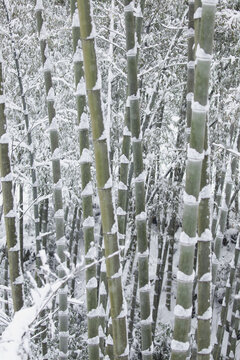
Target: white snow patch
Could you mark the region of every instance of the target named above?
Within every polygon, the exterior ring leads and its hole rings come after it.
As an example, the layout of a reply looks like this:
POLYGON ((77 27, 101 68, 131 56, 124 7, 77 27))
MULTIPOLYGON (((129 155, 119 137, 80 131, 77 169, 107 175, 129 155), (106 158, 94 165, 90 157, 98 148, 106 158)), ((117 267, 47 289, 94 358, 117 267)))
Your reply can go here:
POLYGON ((76 9, 73 15, 72 22, 72 27, 78 27, 79 29, 80 25, 78 13, 78 10, 76 9))
POLYGON ((195 12, 194 15, 194 19, 198 19, 202 17, 202 8, 200 7, 198 7, 195 12))
MULTIPOLYGON (((11 218, 16 217, 16 212, 14 210, 10 210, 5 216, 7 218, 11 218)), ((13 249, 12 247, 9 251, 13 251, 14 250, 10 250, 13 249)))
POLYGON ((189 342, 181 342, 173 339, 171 343, 171 349, 176 352, 187 352, 189 348, 189 342))
POLYGON ((141 212, 140 214, 136 215, 136 219, 137 223, 139 221, 146 221, 146 212, 141 212))
POLYGON ((174 314, 176 317, 183 318, 190 318, 192 314, 192 305, 190 308, 186 309, 180 305, 178 304, 177 304, 174 309, 174 314))
POLYGON ((45 73, 46 72, 51 72, 53 70, 53 66, 51 61, 49 57, 48 57, 45 62, 44 65, 43 69, 45 73))
POLYGON ((192 104, 192 111, 196 113, 206 113, 209 109, 209 104, 205 105, 201 105, 199 102, 195 101, 193 101, 192 104))
POLYGON ((8 133, 4 133, 0 138, 0 144, 9 144, 10 140, 10 137, 8 133))
POLYGON ((7 174, 4 178, 3 176, 1 179, 1 181, 4 182, 9 182, 13 181, 13 177, 12 173, 7 174))
POLYGON ((81 194, 83 196, 81 197, 88 196, 92 196, 93 194, 93 189, 92 184, 90 181, 85 187, 81 194))
POLYGON ((212 309, 210 306, 202 315, 198 315, 198 319, 203 320, 210 320, 212 317, 212 309))
POLYGON ((142 173, 140 173, 137 177, 136 176, 134 180, 135 184, 137 182, 144 182, 145 180, 145 176, 146 174, 144 170, 142 173))
POLYGON ((202 161, 204 158, 204 152, 200 153, 193 148, 192 149, 189 145, 188 147, 188 151, 187 156, 189 160, 198 161, 202 161))
POLYGON ((101 135, 98 139, 98 141, 103 141, 107 139, 107 133, 105 129, 104 129, 101 135))
POLYGON ((212 274, 210 272, 206 272, 208 273, 203 274, 199 280, 197 281, 202 282, 208 282, 212 281, 212 274))
POLYGON ((103 189, 107 189, 112 188, 112 178, 111 175, 105 184, 103 188, 103 189))
POLYGON ((89 289, 97 288, 97 281, 96 277, 93 277, 89 279, 86 285, 86 288, 89 289))
POLYGON ((92 158, 90 150, 86 148, 84 148, 81 155, 80 160, 79 159, 80 164, 88 163, 92 163, 92 158))
POLYGON ((79 127, 79 130, 82 130, 89 129, 89 124, 88 117, 86 113, 83 113, 81 116, 79 127))
POLYGON ((123 136, 127 136, 131 137, 131 132, 126 125, 123 130, 123 136))
POLYGON ((184 273, 179 270, 178 269, 177 276, 177 280, 181 282, 193 282, 195 277, 195 272, 193 271, 191 275, 188 275, 184 273))
POLYGON ((180 235, 180 243, 185 246, 195 246, 195 245, 197 241, 197 237, 189 237, 183 230, 180 235))
POLYGON ((122 276, 122 271, 121 266, 118 271, 118 272, 111 276, 111 279, 118 278, 122 276))
POLYGON ((86 218, 83 223, 83 227, 87 228, 92 227, 94 227, 94 218, 91 216, 90 216, 86 218))
POLYGON ((44 9, 43 5, 42 0, 37 0, 35 8, 36 13, 38 11, 44 10, 44 9))
POLYGON ((99 343, 99 336, 95 336, 97 337, 90 338, 89 337, 87 341, 88 345, 98 345, 99 343))
POLYGON ((123 153, 120 158, 120 163, 127 164, 129 164, 129 160, 127 158, 123 153))
POLYGON ((118 185, 118 189, 120 190, 124 190, 127 191, 128 189, 126 185, 122 182, 120 181, 118 185))
POLYGON ((207 54, 204 50, 204 49, 201 48, 199 44, 197 45, 196 58, 198 60, 207 61, 211 61, 212 57, 212 55, 211 54, 207 54))
POLYGON ((75 94, 77 96, 86 96, 86 87, 85 82, 83 78, 81 78, 77 86, 77 88, 75 94))
POLYGON ((55 96, 54 89, 51 87, 48 92, 47 99, 47 101, 54 101, 55 100, 55 96))
POLYGON ((77 48, 74 54, 73 58, 73 62, 75 63, 79 62, 83 62, 83 58, 81 49, 79 48, 77 48))
POLYGON ((203 233, 199 236, 198 241, 204 241, 209 242, 207 241, 212 241, 212 233, 210 229, 205 229, 203 233))
POLYGON ((195 196, 187 194, 188 193, 184 192, 183 199, 184 203, 190 205, 197 205, 198 203, 198 201, 195 196))
POLYGON ((200 195, 199 195, 201 199, 206 199, 211 197, 211 186, 210 184, 205 186, 204 186, 200 192, 200 195))
POLYGON ((63 218, 64 217, 64 213, 63 209, 60 209, 56 211, 54 215, 54 218, 63 218))
POLYGON ((95 84, 93 88, 92 87, 92 91, 99 90, 102 88, 101 76, 99 72, 97 75, 97 79, 95 84))
POLYGON ((52 160, 59 160, 61 156, 61 153, 60 148, 56 148, 52 154, 52 160))
POLYGON ((6 98, 5 95, 0 95, 0 104, 4 104, 6 102, 6 98))

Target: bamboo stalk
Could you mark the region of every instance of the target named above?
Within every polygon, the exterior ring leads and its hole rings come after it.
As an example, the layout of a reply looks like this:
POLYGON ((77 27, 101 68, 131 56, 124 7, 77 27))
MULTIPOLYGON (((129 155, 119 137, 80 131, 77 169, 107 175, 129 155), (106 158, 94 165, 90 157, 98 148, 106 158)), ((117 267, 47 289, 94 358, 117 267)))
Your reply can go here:
POLYGON ((103 119, 103 114, 101 104, 101 90, 100 75, 98 72, 95 47, 95 34, 93 21, 91 13, 91 1, 87 0, 78 0, 78 5, 82 46, 83 50, 84 68, 86 83, 86 88, 91 119, 96 168, 97 185, 100 204, 103 232, 105 247, 106 263, 111 310, 115 359, 120 359, 124 360, 128 359, 128 349, 126 327, 126 308, 124 302, 121 278, 121 270, 119 252, 117 237, 117 230, 112 199, 112 179, 109 166, 107 142, 103 119))
POLYGON ((23 278, 20 265, 20 250, 17 237, 16 220, 16 215, 14 205, 13 190, 13 176, 11 171, 11 167, 9 151, 9 144, 10 140, 7 131, 7 125, 5 113, 5 96, 3 86, 4 82, 3 75, 3 59, 0 51, 0 168, 3 202, 4 218, 5 222, 6 238, 8 253, 9 273, 10 277, 13 303, 13 307, 15 312, 21 309, 23 305, 23 278))
MULTIPOLYGON (((47 99, 47 104, 49 124, 50 139, 52 158, 53 195, 54 201, 54 208, 55 212, 54 216, 56 227, 56 232, 57 254, 60 261, 58 267, 58 274, 59 278, 63 278, 66 274, 66 257, 65 253, 66 249, 66 240, 64 230, 64 216, 62 196, 62 183, 61 176, 60 153, 58 127, 55 117, 56 113, 55 108, 55 98, 52 80, 52 65, 49 57, 49 53, 47 41, 47 35, 45 25, 43 19, 43 13, 44 9, 42 0, 37 0, 35 8, 38 36, 39 34, 40 49, 44 75, 45 87, 47 99)), ((59 360, 67 360, 68 356, 68 308, 67 295, 68 289, 65 283, 59 291, 59 360)))
POLYGON ((186 179, 183 216, 183 228, 180 239, 180 247, 179 268, 177 276, 177 297, 176 306, 174 311, 175 315, 174 333, 171 348, 171 360, 185 360, 189 355, 190 345, 189 338, 192 310, 192 294, 194 275, 193 269, 194 253, 196 241, 196 236, 198 212, 198 201, 200 186, 202 163, 204 156, 204 142, 206 117, 208 106, 208 91, 210 68, 212 54, 215 12, 216 6, 216 2, 211 0, 202 0, 202 15, 199 45, 196 54, 197 64, 195 72, 194 91, 194 101, 192 105, 192 116, 190 140, 190 145, 188 151, 188 157, 186 173, 186 179))

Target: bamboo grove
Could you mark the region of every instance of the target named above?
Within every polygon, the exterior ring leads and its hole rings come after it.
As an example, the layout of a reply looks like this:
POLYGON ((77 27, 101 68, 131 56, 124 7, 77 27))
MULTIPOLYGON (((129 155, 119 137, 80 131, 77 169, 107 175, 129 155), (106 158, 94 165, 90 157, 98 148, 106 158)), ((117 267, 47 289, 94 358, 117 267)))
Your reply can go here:
POLYGON ((0 162, 1 184, 0 209, 0 360, 62 359, 118 360, 137 359, 208 360, 240 359, 240 305, 239 158, 240 154, 239 101, 240 4, 232 0, 218 4, 216 0, 163 1, 127 0, 54 0, 9 1, 0 0, 0 162))

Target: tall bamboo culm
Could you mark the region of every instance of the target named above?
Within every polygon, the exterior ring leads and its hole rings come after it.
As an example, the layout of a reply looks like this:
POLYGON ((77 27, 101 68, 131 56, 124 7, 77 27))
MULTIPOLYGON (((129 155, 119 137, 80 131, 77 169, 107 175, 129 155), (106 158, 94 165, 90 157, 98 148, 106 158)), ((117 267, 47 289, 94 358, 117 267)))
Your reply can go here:
POLYGON ((211 295, 211 282, 212 278, 211 273, 211 256, 212 234, 210 228, 210 203, 211 189, 209 175, 209 160, 208 131, 208 127, 206 123, 204 151, 205 151, 202 167, 200 190, 200 200, 198 218, 198 249, 197 253, 198 261, 197 260, 198 269, 197 273, 198 287, 198 302, 197 335, 197 354, 199 360, 209 360, 211 352, 211 322, 212 318, 211 295))
POLYGON ((91 119, 96 168, 97 185, 99 198, 105 247, 106 264, 111 311, 115 359, 127 360, 129 351, 128 347, 126 325, 126 317, 127 313, 123 295, 121 270, 117 234, 117 224, 116 224, 112 198, 112 179, 109 164, 106 132, 104 127, 103 114, 101 102, 101 82, 100 75, 98 71, 95 47, 95 30, 92 17, 91 6, 91 1, 87 0, 78 0, 78 6, 80 22, 80 27, 84 64, 84 70, 86 82, 86 88, 91 119))
MULTIPOLYGON (((216 360, 220 358, 221 351, 223 340, 224 333, 226 326, 228 312, 230 305, 234 279, 235 279, 235 272, 237 265, 238 267, 239 255, 239 241, 240 237, 238 235, 238 242, 235 248, 234 255, 231 263, 231 267, 230 271, 226 285, 226 291, 223 299, 221 311, 217 329, 216 337, 216 341, 213 348, 213 356, 214 360, 216 360)), ((229 328, 229 336, 231 331, 229 328)))
MULTIPOLYGON (((62 196, 62 185, 61 174, 60 157, 59 138, 57 121, 55 117, 56 113, 54 104, 55 100, 52 78, 52 68, 47 41, 47 34, 45 25, 43 19, 43 13, 44 9, 42 0, 37 0, 36 3, 35 9, 37 24, 37 28, 40 44, 41 57, 44 74, 45 87, 47 99, 47 104, 49 123, 50 142, 51 146, 52 160, 53 192, 55 214, 54 215, 56 227, 56 234, 57 254, 60 262, 58 265, 58 274, 59 278, 63 278, 66 274, 66 258, 65 254, 66 250, 66 240, 64 230, 64 216, 62 196)), ((66 283, 59 291, 59 359, 64 360, 68 359, 68 310, 67 295, 68 289, 66 283)))
POLYGON ((195 67, 194 42, 194 0, 189 0, 188 24, 188 54, 187 75, 187 128, 186 130, 187 134, 187 142, 189 142, 191 128, 192 106, 193 95, 194 87, 194 71, 195 67))
POLYGON ((13 189, 13 178, 11 170, 11 166, 9 152, 9 144, 10 140, 6 131, 7 129, 7 125, 5 113, 5 96, 3 86, 4 82, 3 75, 3 60, 0 48, 0 164, 1 180, 3 200, 3 206, 5 225, 8 254, 9 272, 11 284, 13 307, 15 312, 21 309, 23 305, 23 277, 21 272, 20 259, 20 250, 17 236, 16 225, 16 215, 14 205, 14 201, 12 189, 13 189))
POLYGON ((82 194, 83 226, 85 253, 85 262, 87 266, 85 274, 86 278, 87 315, 88 323, 88 354, 90 360, 95 360, 99 359, 98 317, 98 309, 96 267, 96 255, 94 233, 94 224, 92 200, 93 190, 91 180, 91 166, 92 160, 89 148, 89 128, 88 117, 86 111, 86 92, 83 69, 83 62, 82 51, 80 48, 80 28, 79 17, 76 3, 74 0, 71 8, 72 14, 72 28, 74 59, 74 69, 76 93, 77 110, 77 114, 79 129, 80 159, 82 194))
MULTIPOLYGON (((29 127, 29 114, 23 86, 22 76, 21 76, 19 59, 17 55, 17 51, 15 45, 9 13, 5 1, 3 1, 6 13, 8 23, 9 27, 9 31, 12 43, 13 56, 14 58, 16 68, 18 81, 22 103, 22 107, 24 116, 25 125, 27 136, 27 143, 29 150, 29 160, 31 172, 32 188, 32 192, 34 215, 35 231, 36 253, 36 262, 37 272, 36 277, 39 288, 41 285, 41 281, 39 272, 41 263, 39 252, 41 249, 41 241, 39 221, 39 214, 38 203, 37 201, 38 197, 37 178, 36 169, 34 166, 34 151, 31 130, 29 127)), ((22 191, 20 189, 20 196, 22 195, 22 191)), ((23 210, 21 216, 23 219, 23 210)))
POLYGON ((145 179, 142 152, 142 141, 140 131, 140 116, 137 71, 137 44, 135 38, 134 1, 125 0, 125 15, 126 29, 129 33, 127 46, 127 61, 128 83, 128 91, 130 106, 130 125, 131 129, 132 143, 135 183, 135 199, 136 219, 138 254, 138 264, 139 286, 140 300, 141 322, 142 350, 142 354, 143 360, 148 360, 152 359, 152 321, 150 301, 149 270, 148 258, 149 258, 146 228, 145 195, 145 179))
POLYGON ((202 0, 202 13, 200 35, 200 39, 196 54, 197 65, 195 70, 194 93, 194 100, 192 104, 192 117, 190 139, 186 172, 186 180, 184 200, 183 221, 183 228, 180 239, 180 246, 179 269, 177 275, 177 297, 176 306, 174 311, 175 315, 174 333, 171 348, 171 360, 184 360, 189 356, 190 348, 189 335, 191 323, 192 307, 192 294, 194 275, 193 269, 194 253, 196 241, 196 235, 198 215, 198 202, 200 187, 202 163, 204 156, 204 145, 206 116, 208 108, 208 89, 212 54, 216 1, 210 0, 202 0))

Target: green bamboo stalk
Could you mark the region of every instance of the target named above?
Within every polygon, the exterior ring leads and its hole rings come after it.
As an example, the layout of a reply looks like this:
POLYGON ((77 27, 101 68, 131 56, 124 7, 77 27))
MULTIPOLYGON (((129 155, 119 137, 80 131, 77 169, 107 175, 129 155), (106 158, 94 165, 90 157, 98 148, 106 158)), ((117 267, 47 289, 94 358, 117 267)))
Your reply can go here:
POLYGON ((76 6, 72 15, 72 29, 74 60, 74 69, 76 92, 77 113, 79 129, 80 161, 82 194, 83 224, 85 255, 85 262, 87 266, 85 273, 86 279, 86 286, 88 329, 88 351, 89 359, 91 360, 99 359, 98 317, 98 310, 96 268, 96 257, 94 233, 94 227, 93 210, 92 197, 93 193, 91 180, 91 168, 92 160, 89 148, 89 130, 88 117, 86 113, 86 93, 83 75, 83 61, 82 52, 79 46, 80 44, 80 25, 77 7, 76 6))
MULTIPOLYGON (((130 104, 128 96, 127 98, 125 110, 124 127, 123 133, 122 152, 120 159, 119 181, 118 190, 118 206, 117 210, 118 230, 119 235, 118 235, 120 247, 122 248, 122 256, 124 251, 126 232, 127 218, 128 194, 128 179, 129 167, 130 153, 131 137, 130 114, 130 104)), ((132 34, 134 34, 135 28, 135 22, 133 12, 125 12, 125 20, 126 42, 126 50, 128 51, 134 47, 134 40, 132 34)), ((125 1, 125 6, 129 3, 125 1)), ((128 94, 128 87, 127 92, 128 94)))
POLYGON ((239 332, 240 317, 239 310, 238 311, 240 304, 240 294, 239 292, 236 296, 235 294, 233 308, 235 307, 236 314, 235 312, 234 317, 234 326, 230 336, 228 345, 227 350, 227 359, 229 355, 229 359, 235 359, 236 348, 237 344, 237 335, 239 332))
MULTIPOLYGON (((60 261, 58 267, 58 274, 59 278, 63 278, 66 274, 66 257, 65 253, 66 249, 66 240, 64 232, 64 216, 62 196, 62 183, 61 176, 60 153, 58 127, 55 117, 56 113, 54 104, 55 98, 52 80, 52 65, 49 57, 49 53, 47 41, 47 35, 45 25, 43 19, 43 13, 44 9, 42 0, 37 0, 36 3, 35 9, 37 24, 37 29, 39 37, 42 63, 44 72, 45 90, 46 90, 49 125, 50 138, 52 157, 53 194, 54 200, 54 207, 55 213, 54 215, 56 227, 56 232, 57 254, 60 261)), ((68 310, 67 295, 68 289, 66 283, 59 291, 59 360, 67 360, 68 356, 68 310)))
POLYGON ((214 345, 213 352, 213 356, 214 360, 216 360, 220 358, 221 350, 223 339, 224 332, 226 325, 227 316, 228 312, 229 304, 231 300, 231 295, 233 286, 233 282, 235 277, 235 271, 238 264, 240 250, 239 246, 239 242, 240 236, 238 240, 238 244, 235 248, 234 255, 231 265, 231 267, 226 286, 226 290, 222 305, 219 322, 218 325, 216 337, 216 341, 214 345))
POLYGON ((47 236, 48 220, 48 208, 49 202, 48 198, 46 198, 43 203, 43 209, 42 224, 41 228, 42 238, 42 242, 43 250, 44 248, 47 253, 47 236))
POLYGON ((189 335, 191 322, 192 308, 192 294, 194 275, 193 269, 194 253, 196 241, 196 236, 198 212, 198 201, 200 186, 202 163, 204 156, 204 142, 206 117, 208 106, 208 91, 210 68, 212 54, 215 12, 216 6, 216 1, 208 0, 202 0, 202 14, 200 35, 198 48, 196 52, 196 57, 197 63, 195 72, 194 91, 194 101, 192 105, 192 116, 190 140, 190 145, 188 151, 188 157, 186 173, 186 179, 183 216, 183 228, 180 239, 180 247, 179 268, 177 276, 177 298, 175 310, 175 318, 174 331, 172 343, 171 360, 185 360, 189 355, 190 346, 189 341, 189 335))
MULTIPOLYGON (((152 359, 152 325, 150 302, 149 272, 148 258, 149 256, 146 229, 145 196, 145 179, 142 154, 142 141, 140 131, 140 121, 139 98, 138 91, 137 68, 137 45, 135 42, 135 33, 134 28, 132 25, 129 31, 129 44, 127 46, 128 91, 130 103, 130 121, 132 137, 132 143, 135 183, 135 199, 136 219, 138 254, 138 264, 139 286, 140 300, 141 322, 142 348, 142 354, 143 360, 148 360, 152 359)), ((125 0, 125 11, 126 29, 128 25, 127 21, 130 17, 132 23, 134 23, 134 15, 133 13, 134 1, 125 0)))
POLYGON ((169 227, 171 227, 168 231, 168 241, 169 245, 168 258, 167 277, 166 286, 166 306, 169 311, 171 311, 171 305, 172 291, 171 293, 172 285, 172 276, 173 260, 174 244, 175 224, 173 219, 172 221, 170 221, 169 227))
MULTIPOLYGON (((236 283, 234 299, 233 303, 232 308, 231 320, 229 326, 229 332, 227 333, 228 337, 227 355, 228 357, 230 353, 232 350, 235 354, 235 346, 231 343, 235 342, 233 335, 234 329, 235 331, 235 335, 238 330, 239 326, 239 312, 240 298, 238 295, 240 287, 240 282, 238 278, 236 282, 236 283), (238 311, 238 315, 237 313, 238 311)), ((235 249, 238 253, 240 252, 239 243, 235 249)))
POLYGON ((4 82, 3 75, 3 59, 0 49, 0 168, 2 189, 3 203, 4 217, 5 221, 6 239, 8 251, 9 272, 11 284, 13 307, 15 312, 21 309, 23 305, 23 279, 21 271, 20 262, 19 244, 18 242, 16 228, 16 216, 14 206, 14 201, 12 189, 13 189, 13 176, 11 170, 11 166, 9 152, 9 144, 10 140, 7 132, 7 125, 5 113, 5 98, 3 86, 4 82))
POLYGON ((138 269, 136 266, 136 268, 133 275, 134 279, 133 283, 133 287, 131 303, 130 314, 128 324, 128 333, 129 345, 130 349, 133 342, 133 329, 135 313, 137 296, 138 282, 138 269))
MULTIPOLYGON (((31 172, 32 189, 32 193, 34 214, 35 236, 36 250, 36 262, 37 272, 36 277, 39 288, 42 284, 39 274, 41 264, 41 260, 39 254, 40 249, 41 251, 41 242, 39 220, 39 212, 37 199, 38 197, 38 193, 37 178, 36 169, 34 166, 34 151, 32 137, 31 129, 29 127, 29 115, 22 78, 20 68, 19 58, 17 55, 17 51, 15 45, 9 13, 6 5, 4 0, 3 2, 9 27, 9 31, 11 39, 12 45, 13 55, 17 73, 17 77, 19 86, 22 103, 22 107, 24 116, 25 126, 27 134, 27 143, 29 151, 29 160, 31 172)), ((20 194, 19 200, 20 206, 20 215, 21 213, 19 224, 20 228, 19 229, 21 258, 22 260, 23 254, 23 206, 21 205, 23 201, 23 191, 21 183, 19 188, 20 194)), ((22 266, 23 269, 23 263, 22 266)))
POLYGON ((226 176, 225 182, 225 186, 224 191, 222 196, 221 207, 219 210, 219 214, 218 221, 216 236, 214 244, 214 255, 212 267, 213 277, 213 285, 215 286, 218 267, 219 261, 220 260, 222 243, 223 238, 227 220, 228 209, 231 197, 232 187, 233 187, 232 176, 230 166, 229 167, 226 176))
POLYGON ((210 166, 209 161, 208 134, 208 128, 206 125, 204 149, 205 151, 202 167, 200 190, 200 200, 198 218, 198 249, 197 253, 198 261, 197 260, 198 267, 197 274, 198 286, 198 311, 197 334, 197 358, 203 360, 209 360, 211 352, 211 322, 212 318, 211 297, 211 253, 212 235, 210 229, 210 200, 211 192, 209 174, 210 174, 209 170, 210 166))
POLYGON ((155 279, 154 288, 153 300, 152 313, 152 327, 153 339, 154 341, 156 327, 157 323, 158 310, 160 301, 161 294, 165 268, 167 256, 168 251, 169 243, 167 240, 165 232, 165 226, 167 215, 167 207, 165 207, 164 212, 162 217, 162 221, 161 223, 161 219, 159 214, 158 229, 158 250, 157 263, 155 279), (165 245, 164 242, 164 237, 165 239, 165 245))
MULTIPOLYGON (((5 255, 4 270, 4 284, 7 289, 8 286, 8 261, 7 254, 5 255)), ((4 311, 7 316, 9 315, 9 311, 8 296, 8 290, 6 290, 8 289, 4 290, 4 311)))
POLYGON ((106 270, 106 264, 104 260, 101 263, 100 276, 99 297, 99 323, 100 353, 100 358, 103 358, 105 354, 106 331, 106 313, 107 309, 108 293, 107 279, 106 270))
POLYGON ((194 43, 194 0, 189 0, 188 22, 188 31, 187 35, 188 43, 188 54, 187 75, 187 127, 186 131, 187 139, 187 143, 189 143, 190 137, 191 124, 192 110, 191 106, 193 98, 194 84, 194 74, 195 64, 194 43))
POLYGON ((84 68, 86 83, 86 87, 91 118, 96 168, 97 185, 100 204, 103 232, 105 247, 106 263, 111 310, 115 360, 120 359, 124 360, 128 359, 128 349, 126 327, 126 310, 123 297, 123 293, 121 279, 121 270, 119 253, 117 235, 117 228, 115 220, 112 198, 112 179, 109 166, 108 153, 106 134, 104 127, 103 116, 101 104, 101 90, 100 75, 98 72, 95 47, 95 34, 93 21, 91 13, 91 1, 78 0, 78 6, 80 22, 80 26, 84 63, 84 68))

